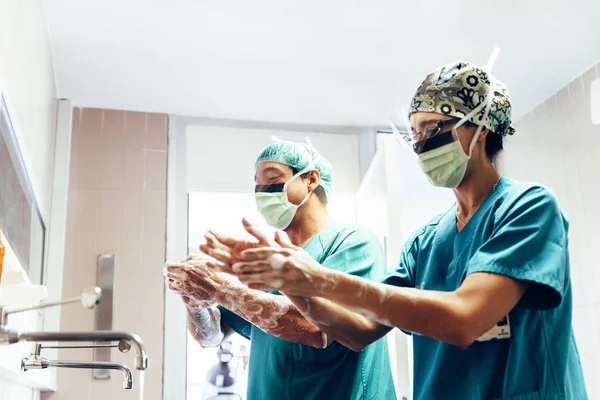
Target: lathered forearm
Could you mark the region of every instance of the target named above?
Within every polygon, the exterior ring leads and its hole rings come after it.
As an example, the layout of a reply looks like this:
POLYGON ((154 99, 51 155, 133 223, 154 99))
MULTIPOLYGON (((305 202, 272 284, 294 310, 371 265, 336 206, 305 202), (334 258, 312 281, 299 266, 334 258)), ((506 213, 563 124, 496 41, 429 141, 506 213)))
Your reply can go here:
POLYGON ((251 289, 241 284, 232 282, 228 285, 221 287, 216 299, 221 305, 258 327, 265 332, 272 335, 288 341, 307 345, 322 349, 325 345, 322 332, 313 324, 305 319, 288 298, 251 289))
POLYGON ((287 295, 292 302, 302 314, 308 320, 317 326, 326 336, 329 342, 334 340, 354 351, 360 351, 370 344, 378 340, 390 331, 391 327, 385 326, 348 310, 325 299, 321 298, 307 298, 287 295))
POLYGON ((188 328, 194 339, 204 347, 212 347, 219 346, 223 340, 225 335, 221 327, 221 315, 219 309, 215 307, 187 307, 188 315, 188 328))
POLYGON ((379 323, 427 336, 461 347, 468 345, 468 341, 464 337, 464 324, 466 308, 454 292, 442 292, 392 286, 370 281, 331 270, 329 280, 335 283, 335 288, 330 288, 316 294, 379 323))

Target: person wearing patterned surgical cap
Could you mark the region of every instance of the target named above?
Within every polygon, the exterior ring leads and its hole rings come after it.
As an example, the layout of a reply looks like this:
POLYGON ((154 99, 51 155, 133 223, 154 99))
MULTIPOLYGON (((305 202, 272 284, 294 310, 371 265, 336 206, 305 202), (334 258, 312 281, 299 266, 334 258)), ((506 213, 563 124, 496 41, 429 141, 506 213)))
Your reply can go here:
POLYGON ((287 245, 282 249, 249 249, 242 253, 239 278, 267 290, 272 281, 297 304, 305 304, 303 314, 333 339, 350 346, 357 343, 366 345, 388 333, 394 327, 413 335, 413 400, 550 399, 587 400, 582 369, 572 327, 573 296, 570 275, 568 236, 569 223, 552 191, 540 184, 522 183, 500 174, 493 163, 506 137, 516 133, 511 124, 511 100, 507 88, 485 68, 459 61, 438 68, 426 76, 413 95, 404 130, 394 126, 394 133, 416 156, 419 165, 431 184, 453 190, 457 202, 425 224, 406 240, 398 262, 382 283, 375 283, 325 268, 308 260, 301 249, 287 245), (285 265, 251 272, 252 264, 264 262, 278 254, 285 254, 285 265))
POLYGON ((407 241, 396 269, 383 282, 400 287, 418 287, 431 294, 415 304, 414 309, 426 319, 438 316, 440 323, 415 328, 413 324, 396 325, 420 334, 413 337, 415 399, 587 399, 582 370, 572 327, 572 296, 568 243, 569 223, 551 190, 539 184, 526 184, 502 175, 496 170, 494 161, 503 147, 503 140, 516 132, 512 126, 510 94, 504 84, 482 68, 459 60, 439 68, 427 75, 414 94, 409 109, 410 126, 403 138, 417 155, 421 169, 433 185, 454 189, 456 203, 419 230, 407 241))

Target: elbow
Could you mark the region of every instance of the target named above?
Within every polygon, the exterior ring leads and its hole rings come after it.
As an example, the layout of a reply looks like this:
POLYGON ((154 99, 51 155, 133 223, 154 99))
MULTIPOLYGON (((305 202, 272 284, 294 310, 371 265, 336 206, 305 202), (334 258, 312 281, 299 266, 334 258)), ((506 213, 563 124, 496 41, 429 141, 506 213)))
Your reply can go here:
POLYGON ((324 349, 328 347, 328 346, 331 342, 327 334, 319 330, 314 333, 314 340, 312 344, 312 347, 314 347, 318 349, 324 349))
POLYGON ((218 332, 217 334, 213 335, 197 335, 195 338, 198 343, 204 348, 209 348, 216 347, 220 346, 223 342, 225 337, 222 332, 218 332))
POLYGON ((345 346, 347 347, 351 350, 358 353, 365 349, 368 345, 369 344, 362 344, 358 343, 360 344, 352 344, 345 346))
POLYGON ((220 341, 213 341, 203 340, 199 340, 197 341, 202 348, 213 348, 218 347, 220 346, 222 342, 220 341))
POLYGON ((468 347, 475 342, 476 338, 468 329, 458 329, 454 331, 449 333, 448 333, 442 341, 459 348, 464 349, 468 347))
POLYGON ((355 340, 349 340, 341 342, 344 346, 353 351, 358 353, 365 349, 370 345, 374 342, 373 341, 365 340, 356 340, 356 337, 355 340))
MULTIPOLYGON (((325 349, 335 340, 323 332, 319 331, 318 334, 316 332, 314 339, 308 344, 312 347, 319 349, 325 349)), ((342 339, 337 339, 338 342, 347 348, 355 352, 360 352, 366 348, 370 343, 358 343, 354 341, 349 341, 342 339)))
POLYGON ((476 323, 466 315, 459 315, 455 314, 447 321, 449 322, 440 326, 441 330, 434 338, 441 341, 459 348, 464 349, 470 346, 477 340, 478 336, 475 331, 476 323))
POLYGON ((360 352, 365 349, 375 341, 376 340, 370 340, 373 338, 358 338, 358 340, 353 340, 348 347, 350 349, 356 352, 360 352))
POLYGON ((477 317, 471 311, 464 303, 450 301, 445 303, 450 307, 446 309, 444 323, 437 326, 442 330, 438 332, 438 336, 436 339, 459 348, 464 349, 470 346, 476 341, 479 336, 477 330, 479 325, 477 317))
POLYGON ((480 335, 476 330, 477 324, 473 321, 466 318, 457 318, 452 325, 453 325, 453 329, 447 329, 439 340, 443 341, 459 348, 464 349, 472 345, 477 340, 480 335))

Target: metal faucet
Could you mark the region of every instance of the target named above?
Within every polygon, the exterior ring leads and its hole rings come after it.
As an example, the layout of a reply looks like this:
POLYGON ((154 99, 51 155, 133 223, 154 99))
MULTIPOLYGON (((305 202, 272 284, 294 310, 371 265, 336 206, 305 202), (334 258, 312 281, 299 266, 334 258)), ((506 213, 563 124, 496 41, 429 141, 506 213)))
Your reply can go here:
MULTIPOLYGON (((33 351, 28 357, 24 357, 21 362, 21 367, 22 373, 31 369, 45 369, 49 367, 64 368, 89 369, 103 369, 120 370, 124 376, 123 389, 131 389, 133 386, 133 378, 131 369, 122 363, 112 362, 95 362, 73 361, 63 361, 51 360, 41 357, 42 344, 36 343, 33 351)), ((73 346, 76 347, 95 347, 93 346, 73 346)), ((55 346, 52 348, 62 348, 59 346, 55 346)))
POLYGON ((124 341, 128 342, 135 348, 136 354, 136 369, 141 370, 145 370, 148 365, 148 358, 142 342, 139 336, 133 333, 126 332, 106 331, 78 332, 20 332, 8 329, 7 324, 9 315, 26 311, 35 310, 60 305, 79 302, 86 308, 92 308, 100 302, 101 296, 101 288, 95 287, 86 291, 79 297, 48 303, 43 303, 35 306, 12 310, 8 310, 4 307, 0 305, 0 344, 4 343, 11 344, 23 341, 40 342, 60 342, 64 341, 69 342, 119 342, 124 341))

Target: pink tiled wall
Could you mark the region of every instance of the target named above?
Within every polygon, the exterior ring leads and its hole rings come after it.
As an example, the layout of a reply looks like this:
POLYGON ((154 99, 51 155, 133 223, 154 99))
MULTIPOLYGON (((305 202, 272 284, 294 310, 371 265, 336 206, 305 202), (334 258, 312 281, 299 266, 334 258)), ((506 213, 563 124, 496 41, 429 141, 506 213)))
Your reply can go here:
MULTIPOLYGON (((166 186, 167 152, 167 115, 100 109, 85 108, 74 110, 67 230, 63 292, 63 298, 75 296, 85 287, 94 285, 96 281, 96 258, 101 253, 116 254, 113 329, 132 331, 140 335, 144 342, 149 356, 149 369, 146 374, 145 400, 161 399, 161 381, 164 296, 162 270, 165 253, 166 186)), ((139 399, 138 390, 123 390, 121 373, 113 373, 110 381, 94 381, 90 370, 60 370, 58 374, 57 392, 51 399, 69 400, 92 399, 139 399)), ((62 312, 61 330, 94 330, 93 312, 76 306, 62 312)), ((92 359, 92 350, 64 350, 59 355, 61 359, 92 359)), ((113 359, 134 366, 134 356, 113 351, 113 359)))

